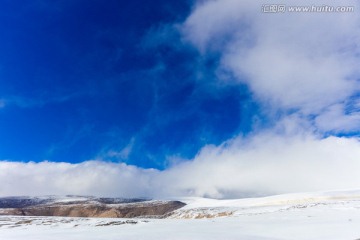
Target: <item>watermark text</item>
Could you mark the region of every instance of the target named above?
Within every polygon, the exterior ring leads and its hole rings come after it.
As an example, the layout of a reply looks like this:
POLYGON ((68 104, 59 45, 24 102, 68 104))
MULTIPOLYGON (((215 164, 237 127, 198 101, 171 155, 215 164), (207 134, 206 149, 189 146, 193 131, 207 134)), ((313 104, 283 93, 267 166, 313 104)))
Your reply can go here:
POLYGON ((266 5, 262 5, 261 11, 264 13, 283 13, 287 12, 294 13, 350 13, 355 11, 355 7, 353 6, 339 6, 321 5, 299 6, 289 6, 282 4, 264 4, 266 5))

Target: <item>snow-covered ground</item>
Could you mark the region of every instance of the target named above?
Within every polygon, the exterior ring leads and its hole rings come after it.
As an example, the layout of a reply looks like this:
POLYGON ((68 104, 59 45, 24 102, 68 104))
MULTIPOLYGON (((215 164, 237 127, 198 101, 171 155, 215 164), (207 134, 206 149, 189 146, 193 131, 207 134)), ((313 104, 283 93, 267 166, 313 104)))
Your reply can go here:
POLYGON ((0 240, 18 239, 35 240, 58 240, 62 239, 73 240, 88 239, 125 240, 156 240, 160 239, 181 240, 195 239, 199 240, 219 239, 223 240, 236 239, 322 239, 351 240, 360 239, 360 191, 341 191, 337 192, 293 194, 259 198, 232 200, 217 200, 197 198, 187 198, 183 199, 188 205, 178 210, 167 219, 114 219, 39 217, 26 217, 0 216, 0 240))

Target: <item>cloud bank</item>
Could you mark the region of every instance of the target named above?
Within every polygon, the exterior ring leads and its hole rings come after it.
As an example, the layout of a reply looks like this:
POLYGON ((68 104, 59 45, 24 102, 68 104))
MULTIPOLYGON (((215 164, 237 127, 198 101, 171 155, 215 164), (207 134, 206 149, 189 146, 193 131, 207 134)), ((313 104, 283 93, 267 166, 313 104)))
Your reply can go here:
POLYGON ((19 195, 78 194, 106 196, 161 198, 183 196, 195 196, 219 198, 229 198, 295 192, 339 189, 360 188, 359 172, 360 168, 360 142, 356 139, 341 137, 318 138, 311 134, 280 134, 274 131, 261 133, 245 139, 240 137, 228 141, 219 146, 205 146, 194 159, 179 163, 163 171, 151 169, 143 169, 121 163, 113 163, 101 161, 89 161, 77 164, 48 162, 34 163, 25 163, 0 161, 0 196, 19 195))
POLYGON ((38 163, 31 162, 27 163, 2 161, 0 163, 0 178, 1 184, 0 195, 4 196, 15 195, 52 195, 77 194, 107 196, 149 196, 149 186, 151 178, 158 171, 141 169, 123 164, 118 164, 100 161, 88 161, 77 164, 49 162, 46 161, 38 163))

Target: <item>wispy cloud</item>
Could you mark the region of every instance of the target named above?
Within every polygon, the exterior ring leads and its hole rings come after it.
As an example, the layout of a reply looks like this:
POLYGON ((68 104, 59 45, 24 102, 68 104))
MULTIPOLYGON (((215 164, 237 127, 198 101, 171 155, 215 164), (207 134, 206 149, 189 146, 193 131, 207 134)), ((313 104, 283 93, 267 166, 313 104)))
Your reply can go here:
POLYGON ((84 93, 80 92, 67 94, 59 95, 53 94, 55 95, 50 95, 50 93, 44 92, 42 95, 34 97, 29 97, 17 95, 12 95, 3 97, 0 101, 0 107, 11 106, 16 106, 22 108, 44 107, 46 104, 57 103, 62 103, 70 100, 80 96, 84 93))
POLYGON ((0 109, 5 107, 6 105, 6 101, 4 99, 0 99, 0 109))
MULTIPOLYGON (((216 52, 220 55, 221 61, 219 68, 233 73, 237 81, 248 85, 259 101, 271 106, 273 110, 295 110, 306 116, 319 116, 333 112, 335 108, 344 108, 348 100, 360 91, 358 77, 360 73, 358 66, 359 60, 360 47, 358 43, 360 39, 360 28, 358 24, 360 17, 359 13, 307 13, 297 14, 289 12, 274 14, 267 14, 261 12, 263 2, 253 1, 217 0, 215 1, 200 1, 182 27, 185 38, 192 43, 204 54, 216 52)), ((342 122, 344 125, 335 126, 337 131, 359 130, 359 124, 353 124, 355 117, 349 117, 346 113, 337 111, 336 117, 351 119, 342 122)), ((333 126, 322 124, 320 120, 314 123, 320 125, 322 131, 333 130, 333 126)), ((329 1, 312 1, 305 4, 310 5, 329 4, 329 1)), ((340 2, 347 5, 358 6, 358 2, 354 1, 340 2)), ((291 1, 291 5, 305 5, 304 1, 291 1)))
POLYGON ((121 161, 126 160, 130 157, 129 156, 133 150, 133 149, 135 142, 135 138, 134 136, 126 146, 119 150, 112 149, 107 151, 105 154, 100 154, 102 155, 101 158, 105 158, 106 159, 110 157, 110 158, 114 158, 119 160, 121 161))
POLYGON ((359 129, 360 123, 360 113, 359 108, 354 108, 349 112, 346 111, 344 104, 338 103, 340 104, 335 104, 326 109, 326 111, 319 115, 315 120, 316 124, 320 129, 335 132, 335 133, 342 132, 351 132, 359 129))

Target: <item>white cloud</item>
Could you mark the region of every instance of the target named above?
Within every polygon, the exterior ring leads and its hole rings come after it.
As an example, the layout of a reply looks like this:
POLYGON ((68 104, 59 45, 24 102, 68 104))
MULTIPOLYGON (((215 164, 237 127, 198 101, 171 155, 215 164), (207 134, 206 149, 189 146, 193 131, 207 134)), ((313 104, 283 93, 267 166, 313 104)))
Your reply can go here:
POLYGON ((0 180, 1 182, 0 195, 4 196, 13 195, 44 195, 55 194, 59 195, 70 194, 95 195, 102 196, 125 196, 129 197, 150 195, 149 188, 151 177, 158 171, 149 169, 149 170, 140 169, 136 167, 123 164, 119 164, 97 161, 89 161, 77 164, 49 162, 33 163, 34 162, 27 163, 2 161, 0 164, 0 180))
POLYGON ((130 141, 125 147, 120 150, 113 150, 113 149, 106 152, 106 154, 104 154, 103 158, 105 158, 105 159, 109 157, 112 158, 117 158, 121 160, 125 160, 128 159, 129 156, 133 150, 133 148, 135 143, 135 139, 133 136, 130 141))
POLYGON ((193 161, 182 164, 165 172, 163 176, 165 182, 172 183, 163 189, 173 194, 218 197, 240 197, 244 195, 269 194, 291 192, 312 191, 351 188, 360 188, 360 178, 357 173, 360 169, 360 142, 354 139, 331 137, 324 139, 319 139, 312 135, 283 136, 270 133, 264 133, 247 140, 240 138, 233 140, 218 147, 206 146, 193 161))
MULTIPOLYGON (((289 13, 268 14, 260 12, 262 5, 282 2, 270 2, 226 0, 216 0, 212 1, 201 1, 181 27, 185 38, 192 43, 204 54, 215 51, 221 55, 220 69, 230 70, 239 82, 247 84, 261 102, 266 103, 270 102, 274 109, 296 109, 303 115, 320 115, 328 108, 333 105, 342 103, 359 91, 359 82, 360 24, 360 15, 357 9, 354 13, 289 13)), ((359 3, 355 1, 304 1, 296 0, 283 2, 287 5, 330 5, 335 6, 342 5, 359 7, 359 3)), ((332 126, 328 129, 321 125, 322 130, 332 130, 332 126)), ((348 130, 350 126, 343 126, 344 130, 348 130)), ((341 131, 340 125, 337 130, 341 131)))
POLYGON ((354 112, 346 113, 345 109, 343 104, 337 104, 330 106, 326 111, 315 119, 316 124, 320 129, 329 130, 336 132, 350 132, 355 129, 358 129, 360 125, 360 112, 356 111, 354 112))
POLYGON ((193 160, 180 163, 164 171, 144 169, 124 164, 95 161, 90 161, 77 164, 46 162, 38 163, 0 162, 0 179, 1 185, 0 196, 13 195, 75 194, 80 194, 105 196, 140 197, 155 197, 202 196, 219 198, 238 197, 293 192, 339 189, 360 188, 360 141, 353 138, 330 137, 322 139, 312 134, 306 133, 293 132, 290 127, 290 131, 281 132, 273 131, 260 133, 246 139, 239 137, 228 141, 219 146, 205 146, 193 160))

